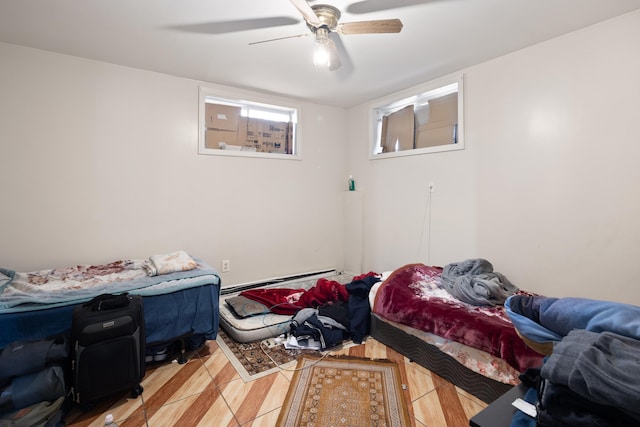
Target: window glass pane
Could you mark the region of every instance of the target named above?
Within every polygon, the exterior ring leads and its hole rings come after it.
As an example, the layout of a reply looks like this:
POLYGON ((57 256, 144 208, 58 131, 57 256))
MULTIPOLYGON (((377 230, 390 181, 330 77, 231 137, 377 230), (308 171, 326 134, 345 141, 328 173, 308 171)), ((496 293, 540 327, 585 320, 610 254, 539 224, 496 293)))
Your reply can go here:
POLYGON ((451 77, 432 83, 419 86, 404 92, 395 99, 391 98, 372 104, 371 108, 372 158, 380 158, 464 149, 463 128, 463 96, 462 77, 451 77))
POLYGON ((208 89, 201 88, 200 99, 200 120, 199 153, 203 154, 244 156, 253 157, 299 158, 299 151, 298 142, 296 137, 298 125, 298 108, 241 99, 210 94, 208 89))

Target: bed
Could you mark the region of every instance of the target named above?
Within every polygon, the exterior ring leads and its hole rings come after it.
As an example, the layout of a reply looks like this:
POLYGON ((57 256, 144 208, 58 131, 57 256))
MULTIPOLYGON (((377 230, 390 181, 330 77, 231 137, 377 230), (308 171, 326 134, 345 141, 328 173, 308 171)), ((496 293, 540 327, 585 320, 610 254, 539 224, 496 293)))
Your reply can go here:
POLYGON ((337 282, 343 284, 349 283, 354 276, 346 273, 340 273, 334 270, 313 274, 299 278, 279 280, 249 286, 238 289, 222 290, 220 309, 220 323, 225 332, 238 343, 245 343, 258 341, 288 333, 290 329, 292 315, 272 312, 270 308, 259 302, 243 298, 241 294, 250 289, 275 289, 290 288, 307 290, 317 285, 319 279, 337 282))
MULTIPOLYGON (((371 319, 371 336, 487 403, 491 403, 519 382, 519 374, 528 368, 541 366, 544 356, 527 346, 519 336, 504 309, 504 305, 478 306, 464 302, 452 296, 442 285, 442 268, 417 264, 408 264, 384 275, 382 281, 371 289, 370 298, 372 308, 371 319)), ((527 294, 519 289, 516 294, 527 294)))
POLYGON ((197 258, 189 258, 189 268, 175 264, 171 269, 169 261, 160 270, 150 271, 149 266, 164 265, 158 261, 176 253, 153 256, 146 260, 119 260, 103 265, 81 265, 67 268, 36 271, 23 273, 0 267, 0 350, 13 341, 41 339, 45 337, 70 331, 73 308, 103 293, 127 293, 139 295, 143 297, 147 351, 153 357, 154 350, 163 351, 169 345, 180 344, 180 361, 184 362, 183 354, 186 348, 209 339, 216 339, 219 322, 219 311, 220 279, 216 271, 197 258))

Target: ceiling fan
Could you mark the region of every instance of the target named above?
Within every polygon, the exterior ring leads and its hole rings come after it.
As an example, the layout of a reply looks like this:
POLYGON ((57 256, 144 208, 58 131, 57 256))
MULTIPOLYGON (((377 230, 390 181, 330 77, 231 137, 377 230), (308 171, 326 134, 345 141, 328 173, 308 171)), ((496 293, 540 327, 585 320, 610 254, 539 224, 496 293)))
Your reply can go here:
MULTIPOLYGON (((325 66, 332 70, 336 70, 342 65, 335 42, 331 37, 338 37, 338 35, 367 34, 392 33, 398 33, 402 30, 403 24, 399 19, 388 19, 340 23, 341 12, 336 7, 325 4, 310 5, 306 0, 290 0, 293 5, 301 14, 315 39, 314 54, 314 65, 319 66, 325 66)), ((292 36, 249 43, 250 45, 303 36, 303 35, 292 36)))

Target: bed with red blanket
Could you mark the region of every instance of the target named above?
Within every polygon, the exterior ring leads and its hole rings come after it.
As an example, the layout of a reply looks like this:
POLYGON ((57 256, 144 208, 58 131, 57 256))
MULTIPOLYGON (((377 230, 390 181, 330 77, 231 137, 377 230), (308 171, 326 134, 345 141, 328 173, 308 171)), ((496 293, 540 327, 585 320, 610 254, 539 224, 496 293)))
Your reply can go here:
POLYGON ((371 291, 372 313, 371 335, 377 339, 486 402, 490 402, 519 382, 518 375, 529 367, 541 366, 543 356, 530 349, 519 336, 505 312, 503 305, 473 305, 456 298, 442 285, 442 268, 417 264, 409 264, 395 270, 371 291))

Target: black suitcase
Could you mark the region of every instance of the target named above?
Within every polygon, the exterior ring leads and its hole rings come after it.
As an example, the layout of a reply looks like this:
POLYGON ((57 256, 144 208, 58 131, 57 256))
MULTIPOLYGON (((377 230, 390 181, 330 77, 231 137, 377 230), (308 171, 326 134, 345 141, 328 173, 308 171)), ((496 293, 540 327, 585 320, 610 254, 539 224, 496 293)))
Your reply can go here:
POLYGON ((124 294, 120 295, 103 294, 73 309, 71 340, 73 352, 72 365, 73 399, 76 403, 87 406, 99 399, 128 389, 132 390, 132 397, 136 397, 142 393, 141 382, 145 373, 145 332, 143 304, 140 296, 124 294))

